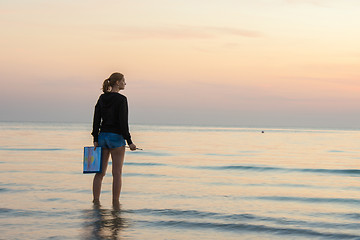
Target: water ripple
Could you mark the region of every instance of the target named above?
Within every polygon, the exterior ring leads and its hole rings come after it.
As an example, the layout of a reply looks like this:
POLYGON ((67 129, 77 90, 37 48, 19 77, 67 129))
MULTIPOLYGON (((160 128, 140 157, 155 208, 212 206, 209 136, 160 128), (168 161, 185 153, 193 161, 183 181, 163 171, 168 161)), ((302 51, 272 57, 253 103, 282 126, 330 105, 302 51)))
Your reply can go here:
POLYGON ((150 226, 157 227, 161 226, 174 228, 191 229, 215 229, 221 231, 242 232, 269 233, 279 235, 295 236, 294 235, 309 237, 323 237, 329 239, 359 239, 360 235, 349 234, 341 233, 331 233, 323 232, 302 228, 293 228, 275 227, 263 225, 250 224, 240 223, 223 223, 201 222, 196 222, 183 220, 181 221, 176 221, 172 220, 166 221, 148 221, 140 220, 136 222, 150 226))
MULTIPOLYGON (((240 221, 244 221, 248 223, 252 221, 255 222, 265 222, 273 224, 293 226, 312 227, 322 228, 329 229, 344 229, 342 228, 351 229, 356 229, 360 228, 360 223, 345 223, 323 222, 308 221, 296 220, 283 217, 280 218, 276 217, 262 216, 251 214, 246 213, 240 214, 227 214, 212 212, 207 212, 195 210, 189 210, 167 209, 138 209, 136 210, 128 210, 128 212, 137 214, 146 215, 154 215, 158 217, 162 217, 166 216, 174 218, 195 219, 214 219, 232 223, 240 221)), ((347 219, 351 218, 356 219, 360 214, 336 214, 337 218, 345 217, 347 219)))
POLYGON ((249 197, 247 198, 252 198, 264 200, 279 201, 294 201, 298 202, 317 203, 330 203, 349 204, 356 204, 356 205, 360 204, 360 199, 350 198, 325 198, 305 197, 294 197, 276 196, 262 196, 258 197, 249 197))
MULTIPOLYGON (((1 218, 18 217, 28 217, 32 218, 43 217, 60 217, 69 216, 70 213, 71 215, 71 212, 67 211, 48 211, 32 210, 20 209, 0 208, 0 216, 1 218)), ((76 214, 76 212, 73 212, 73 214, 76 214)))
POLYGON ((166 175, 160 174, 153 174, 137 173, 124 173, 123 175, 126 177, 147 177, 156 178, 169 177, 171 177, 166 175))
POLYGON ((167 164, 158 163, 146 162, 125 162, 124 165, 139 166, 167 166, 167 164))
POLYGON ((0 146, 0 151, 61 151, 66 149, 60 148, 1 148, 0 146))
POLYGON ((132 151, 127 153, 132 154, 140 155, 153 156, 158 157, 167 156, 173 156, 173 154, 166 152, 162 152, 146 151, 132 151))
POLYGON ((287 168, 277 167, 265 166, 243 165, 227 165, 223 166, 199 166, 189 167, 192 168, 198 169, 217 170, 237 170, 258 171, 274 171, 295 172, 304 172, 317 173, 334 174, 347 175, 351 175, 355 176, 360 175, 360 169, 330 169, 308 168, 287 168))

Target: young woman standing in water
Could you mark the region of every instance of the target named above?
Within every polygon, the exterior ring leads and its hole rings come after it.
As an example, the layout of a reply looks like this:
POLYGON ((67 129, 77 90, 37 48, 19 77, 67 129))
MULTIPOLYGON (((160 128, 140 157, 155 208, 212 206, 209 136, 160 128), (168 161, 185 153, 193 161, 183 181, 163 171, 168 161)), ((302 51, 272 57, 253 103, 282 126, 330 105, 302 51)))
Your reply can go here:
POLYGON ((96 104, 94 113, 92 134, 94 139, 94 148, 98 147, 102 147, 102 173, 96 173, 93 182, 93 203, 99 203, 102 181, 107 169, 109 157, 111 154, 112 162, 113 187, 112 191, 114 204, 118 204, 121 190, 122 180, 122 170, 124 159, 126 141, 132 151, 136 150, 136 145, 132 142, 128 124, 128 107, 127 98, 118 92, 124 89, 126 84, 123 74, 115 72, 103 82, 103 93, 99 98, 96 104))

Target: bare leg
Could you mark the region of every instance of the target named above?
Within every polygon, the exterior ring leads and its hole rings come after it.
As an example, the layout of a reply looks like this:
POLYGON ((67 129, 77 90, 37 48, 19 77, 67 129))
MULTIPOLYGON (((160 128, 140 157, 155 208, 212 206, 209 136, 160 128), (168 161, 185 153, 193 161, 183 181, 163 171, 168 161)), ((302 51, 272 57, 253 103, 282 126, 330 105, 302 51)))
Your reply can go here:
POLYGON ((108 164, 109 157, 110 153, 110 150, 105 148, 103 148, 102 151, 102 172, 100 173, 96 173, 93 180, 93 202, 95 203, 99 203, 99 201, 101 190, 102 181, 104 176, 105 176, 108 164))
POLYGON ((113 203, 116 202, 116 204, 119 200, 121 190, 122 180, 122 169, 124 160, 125 152, 125 146, 121 147, 119 147, 111 150, 112 164, 113 185, 113 203))

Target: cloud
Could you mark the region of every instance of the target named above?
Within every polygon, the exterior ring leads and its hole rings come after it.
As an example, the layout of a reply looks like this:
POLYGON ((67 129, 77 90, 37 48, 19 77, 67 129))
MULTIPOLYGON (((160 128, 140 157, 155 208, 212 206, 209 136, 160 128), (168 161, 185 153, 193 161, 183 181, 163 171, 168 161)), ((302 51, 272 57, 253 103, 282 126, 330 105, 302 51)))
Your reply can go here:
POLYGON ((249 38, 256 38, 264 36, 262 33, 257 31, 239 28, 221 27, 217 27, 207 26, 203 27, 199 26, 194 26, 176 25, 174 26, 163 27, 143 26, 124 26, 107 28, 107 30, 116 31, 122 35, 122 37, 141 39, 149 39, 147 38, 162 39, 210 39, 222 37, 227 36, 244 37, 249 38))
POLYGON ((326 2, 327 3, 329 3, 323 0, 285 0, 286 3, 295 4, 309 4, 321 7, 325 7, 326 2))
POLYGON ((218 33, 222 34, 233 35, 241 37, 249 37, 253 38, 262 37, 263 35, 263 34, 257 31, 250 30, 238 28, 219 27, 206 27, 205 30, 210 31, 214 33, 218 33))

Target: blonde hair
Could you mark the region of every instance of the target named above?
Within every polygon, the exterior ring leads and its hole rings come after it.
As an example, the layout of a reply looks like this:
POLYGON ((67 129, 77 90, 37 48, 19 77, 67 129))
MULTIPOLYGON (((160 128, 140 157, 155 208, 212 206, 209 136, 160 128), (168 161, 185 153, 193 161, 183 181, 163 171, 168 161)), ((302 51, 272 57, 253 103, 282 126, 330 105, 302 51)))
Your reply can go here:
POLYGON ((106 93, 110 92, 113 86, 115 85, 117 81, 121 81, 124 77, 124 75, 120 73, 116 72, 112 74, 111 74, 109 78, 104 80, 102 89, 104 93, 106 93))

